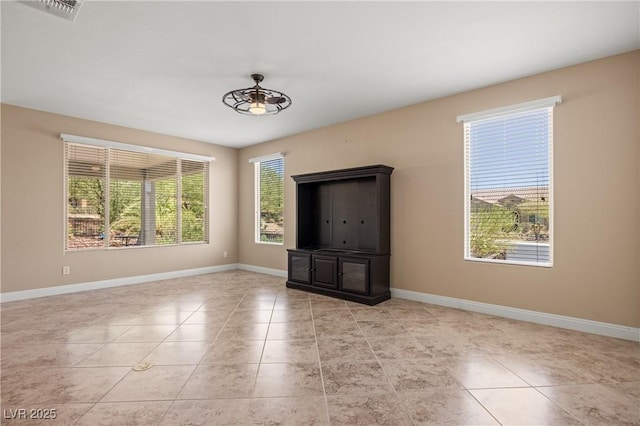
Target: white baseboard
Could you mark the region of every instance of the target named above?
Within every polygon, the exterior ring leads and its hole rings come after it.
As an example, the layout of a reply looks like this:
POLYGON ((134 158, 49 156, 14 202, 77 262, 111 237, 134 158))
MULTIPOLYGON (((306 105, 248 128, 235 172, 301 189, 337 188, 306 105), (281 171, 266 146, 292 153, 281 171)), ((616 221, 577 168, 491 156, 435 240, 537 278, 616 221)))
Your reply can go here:
MULTIPOLYGON (((640 328, 630 327, 584 319, 553 314, 479 302, 406 290, 391 288, 392 297, 412 300, 427 303, 502 317, 561 328, 618 338, 636 342, 640 342, 640 328)), ((244 264, 237 264, 239 269, 287 278, 287 271, 267 268, 244 264)))
POLYGON ((497 316, 545 325, 574 330, 639 342, 640 342, 640 328, 636 328, 572 317, 491 304, 412 291, 392 288, 391 292, 393 297, 412 300, 427 303, 497 316))
POLYGON ((274 269, 251 265, 245 264, 237 264, 237 268, 243 270, 253 272, 266 274, 280 277, 287 278, 289 273, 285 270, 274 269))
POLYGON ((41 297, 58 295, 72 293, 89 290, 93 290, 114 287, 169 279, 182 277, 199 275, 238 269, 238 264, 231 264, 200 268, 159 273, 136 276, 82 283, 19 291, 4 293, 0 293, 0 303, 41 297))
MULTIPOLYGON (((640 342, 640 328, 631 327, 553 314, 479 302, 400 289, 391 288, 391 293, 394 297, 476 312, 540 324, 640 342)), ((235 263, 224 265, 144 275, 114 279, 28 290, 4 293, 0 293, 0 303, 99 289, 205 274, 233 270, 237 269, 287 278, 287 271, 245 264, 235 263)))

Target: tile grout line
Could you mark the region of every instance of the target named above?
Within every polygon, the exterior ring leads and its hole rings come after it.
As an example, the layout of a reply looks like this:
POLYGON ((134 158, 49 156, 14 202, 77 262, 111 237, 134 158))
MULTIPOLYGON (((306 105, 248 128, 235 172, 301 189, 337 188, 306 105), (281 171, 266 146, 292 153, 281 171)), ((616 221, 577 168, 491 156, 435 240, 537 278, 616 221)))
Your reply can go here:
MULTIPOLYGON (((271 320, 273 316, 273 311, 275 308, 275 303, 277 299, 277 294, 274 300, 269 320, 267 327, 267 330, 264 337, 262 348, 258 362, 258 366, 256 372, 253 382, 251 399, 255 398, 255 390, 257 383, 257 379, 260 372, 265 349, 271 325, 271 320)), ((245 293, 243 300, 246 295, 245 293)))
POLYGON ((468 388, 464 387, 464 391, 472 397, 499 425, 503 425, 487 407, 477 398, 476 397, 468 388))
MULTIPOLYGON (((178 397, 199 366, 202 365, 201 362, 207 352, 203 353, 203 354, 193 370, 176 395, 168 409, 163 414, 158 423, 161 424, 164 419, 178 400, 178 397)), ((227 318, 207 349, 207 351, 211 349, 230 320, 232 315, 237 311, 240 304, 246 297, 247 289, 243 293, 242 297, 235 306, 233 310, 228 314, 227 318)), ((254 381, 253 386, 254 390, 257 382, 257 377, 259 370, 266 340, 267 335, 265 336, 263 346, 254 381)), ((273 310, 272 308, 269 323, 273 314, 273 310)), ((253 396, 247 398, 252 401, 253 396)), ((201 400, 209 400, 209 398, 205 398, 201 400)), ((268 334, 269 325, 267 328, 267 333, 268 334)), ((184 320, 185 322, 191 315, 184 320)), ((203 303, 200 307, 202 307, 203 303)), ((274 304, 275 306, 275 299, 274 304)))
MULTIPOLYGON (((494 416, 492 412, 479 401, 471 392, 469 388, 468 388, 454 376, 455 381, 461 386, 463 391, 470 395, 473 399, 477 401, 480 406, 495 420, 498 425, 502 425, 502 423, 494 416)), ((398 317, 391 312, 390 313, 395 319, 399 321, 402 326, 413 338, 417 340, 417 339, 413 333, 406 329, 398 317)))
POLYGON ((322 362, 320 357, 318 339, 316 331, 315 323, 314 314, 311 302, 311 298, 309 296, 309 307, 311 314, 311 324, 313 329, 316 347, 316 351, 318 358, 318 363, 320 372, 320 376, 323 394, 323 397, 325 409, 325 413, 327 417, 328 425, 331 426, 331 419, 328 406, 328 402, 325 385, 324 379, 324 375, 322 367, 322 362))
MULTIPOLYGON (((564 411, 570 417, 576 420, 580 423, 581 423, 585 424, 577 418, 568 408, 569 407, 564 407, 563 405, 556 401, 555 401, 548 396, 542 392, 536 387, 532 385, 532 389, 533 389, 549 401, 555 406, 564 411)), ((550 387, 559 386, 557 385, 551 385, 550 387)))
MULTIPOLYGON (((103 400, 106 395, 108 394, 119 384, 133 371, 133 367, 131 367, 129 372, 128 372, 101 397, 94 405, 75 422, 76 423, 80 422, 81 419, 88 414, 90 410, 94 408, 98 403, 103 400)), ((167 337, 171 335, 176 330, 190 317, 198 310, 193 311, 180 323, 162 340, 150 350, 147 354, 142 357, 142 360, 149 356, 154 351, 163 343, 166 341, 167 337)), ((167 409, 159 419, 158 424, 162 421, 164 417, 169 411, 174 404, 176 400, 177 396, 181 391, 184 386, 184 383, 183 385, 176 395, 176 397, 171 400, 171 403, 167 409)), ((132 329, 135 325, 125 331, 108 343, 113 343, 117 338, 124 334, 128 331, 132 329)), ((146 342, 118 342, 123 344, 132 343, 148 343, 146 342)), ((194 369, 189 377, 190 378, 195 368, 194 369)), ((154 341, 149 343, 155 343, 154 341)), ((168 325, 173 325, 172 323, 168 325)), ((112 400, 108 402, 113 402, 112 400)), ((107 345, 105 344, 103 347, 107 345)), ((142 361, 140 360, 138 363, 142 361)))
MULTIPOLYGON (((346 304, 349 311, 353 319, 370 349, 388 382, 391 386, 398 401, 400 401, 400 395, 391 380, 383 365, 378 356, 374 350, 367 336, 362 329, 355 316, 350 306, 346 304)), ((408 418, 414 426, 417 425, 411 415, 401 406, 400 408, 402 411, 408 418)), ((390 312, 389 312, 396 321, 398 319, 390 312)), ((400 325, 404 328, 404 325, 400 325)))
MULTIPOLYGON (((167 414, 168 414, 179 399, 178 398, 180 394, 184 389, 184 388, 200 365, 202 360, 208 351, 213 345, 228 322, 232 314, 236 311, 239 304, 244 298, 244 293, 242 298, 228 316, 222 327, 218 331, 215 337, 208 347, 206 352, 202 356, 199 361, 195 366, 187 379, 183 384, 180 389, 176 394, 167 410, 163 414, 159 420, 158 425, 162 423, 167 414)), ((183 321, 183 323, 189 319, 194 313, 199 311, 197 309, 183 321)), ((198 309, 200 309, 204 304, 203 302, 198 309)), ((169 334, 170 336, 175 330, 169 334)))

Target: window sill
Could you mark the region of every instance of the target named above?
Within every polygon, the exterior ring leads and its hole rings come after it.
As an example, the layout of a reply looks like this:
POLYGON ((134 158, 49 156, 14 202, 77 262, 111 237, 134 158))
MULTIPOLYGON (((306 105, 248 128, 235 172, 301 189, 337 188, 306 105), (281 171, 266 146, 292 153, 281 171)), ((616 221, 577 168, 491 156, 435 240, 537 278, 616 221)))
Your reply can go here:
POLYGON ((277 246, 282 246, 285 244, 282 242, 270 242, 258 241, 254 241, 254 243, 258 245, 277 246))
POLYGON ((521 266, 528 266, 548 268, 553 268, 553 262, 537 262, 517 261, 501 260, 480 258, 466 257, 465 256, 464 261, 469 262, 485 263, 494 264, 510 265, 521 266))

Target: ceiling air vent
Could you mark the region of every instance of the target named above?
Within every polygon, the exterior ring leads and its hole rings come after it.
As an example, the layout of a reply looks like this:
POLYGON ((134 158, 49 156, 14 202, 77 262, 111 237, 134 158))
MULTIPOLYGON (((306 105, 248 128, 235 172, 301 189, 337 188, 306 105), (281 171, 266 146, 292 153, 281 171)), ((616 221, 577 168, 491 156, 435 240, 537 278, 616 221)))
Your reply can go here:
POLYGON ((74 21, 83 0, 24 0, 20 2, 38 9, 68 20, 74 21))

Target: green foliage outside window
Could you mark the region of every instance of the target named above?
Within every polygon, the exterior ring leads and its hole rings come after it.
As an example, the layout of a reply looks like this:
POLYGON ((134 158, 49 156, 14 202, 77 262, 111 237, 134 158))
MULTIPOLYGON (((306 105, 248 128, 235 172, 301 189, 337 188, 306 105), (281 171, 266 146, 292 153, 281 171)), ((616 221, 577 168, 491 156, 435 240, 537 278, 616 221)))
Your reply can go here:
POLYGON ((479 206, 472 211, 470 217, 470 252, 473 257, 482 258, 504 258, 506 253, 516 242, 539 241, 547 241, 549 237, 549 201, 543 200, 526 200, 510 207, 506 207, 499 204, 479 206))
MULTIPOLYGON (((70 241, 81 233, 74 226, 74 222, 80 221, 77 217, 84 214, 84 219, 89 216, 93 217, 93 226, 91 231, 82 234, 95 237, 104 233, 105 212, 104 201, 103 178, 70 176, 68 180, 68 189, 69 237, 70 241)), ((142 206, 141 199, 143 182, 132 180, 112 180, 109 190, 109 222, 111 235, 120 235, 139 236, 142 228, 142 206)), ((182 242, 198 242, 205 241, 205 222, 204 173, 189 174, 182 177, 182 200, 181 204, 182 242)), ((175 244, 177 240, 177 213, 177 183, 176 178, 154 181, 155 193, 155 220, 156 228, 155 245, 175 244)))
POLYGON ((282 243, 284 240, 282 229, 283 225, 283 205, 284 201, 283 180, 283 159, 278 159, 264 162, 260 164, 260 242, 282 243))
POLYGON ((517 229, 517 214, 508 208, 497 205, 478 209, 470 214, 470 252, 473 257, 482 258, 495 258, 504 259, 508 250, 512 247, 513 232, 517 229))
POLYGON ((187 175, 183 176, 182 181, 182 242, 199 242, 205 240, 205 215, 204 190, 205 186, 202 172, 197 174, 187 175))

